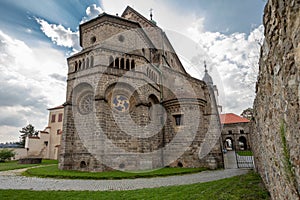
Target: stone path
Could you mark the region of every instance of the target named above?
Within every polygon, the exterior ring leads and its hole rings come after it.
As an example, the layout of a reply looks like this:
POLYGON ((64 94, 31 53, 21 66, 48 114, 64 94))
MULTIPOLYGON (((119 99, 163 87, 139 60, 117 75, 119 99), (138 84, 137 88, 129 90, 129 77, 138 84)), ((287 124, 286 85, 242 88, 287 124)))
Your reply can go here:
POLYGON ((224 163, 225 169, 234 169, 238 168, 237 166, 237 162, 236 158, 235 151, 227 151, 224 155, 224 163))
POLYGON ((231 169, 211 171, 206 171, 194 174, 190 174, 178 176, 161 177, 147 178, 131 179, 115 180, 77 180, 57 179, 43 178, 29 177, 19 176, 20 173, 27 169, 22 169, 20 170, 14 170, 10 171, 0 172, 0 189, 17 189, 40 190, 73 190, 82 191, 86 190, 93 191, 121 190, 132 190, 146 188, 152 188, 166 186, 183 185, 197 183, 207 182, 222 179, 239 175, 246 174, 249 170, 241 169, 231 169))

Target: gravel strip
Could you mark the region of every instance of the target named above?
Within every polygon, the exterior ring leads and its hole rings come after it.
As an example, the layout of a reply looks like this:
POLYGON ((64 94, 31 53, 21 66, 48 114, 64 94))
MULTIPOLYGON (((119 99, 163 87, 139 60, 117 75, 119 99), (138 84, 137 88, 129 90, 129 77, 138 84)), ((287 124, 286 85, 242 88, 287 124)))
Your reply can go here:
POLYGON ((14 170, 10 171, 0 172, 0 189, 13 189, 42 190, 63 190, 86 191, 97 191, 120 190, 132 190, 146 188, 153 188, 165 186, 183 185, 196 183, 200 183, 223 179, 239 175, 245 174, 249 171, 245 169, 231 169, 211 171, 206 171, 198 173, 184 175, 163 177, 145 178, 132 179, 114 180, 77 180, 61 179, 43 178, 29 177, 19 176, 19 174, 26 169, 20 170, 14 170))

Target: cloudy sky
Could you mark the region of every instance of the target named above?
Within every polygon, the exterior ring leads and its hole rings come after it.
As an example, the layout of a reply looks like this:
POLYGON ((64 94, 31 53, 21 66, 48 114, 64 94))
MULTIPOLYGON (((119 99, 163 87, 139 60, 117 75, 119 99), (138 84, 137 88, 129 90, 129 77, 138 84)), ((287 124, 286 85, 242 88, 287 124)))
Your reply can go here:
POLYGON ((30 0, 23 1, 16 0, 0 0, 0 142, 18 141, 20 129, 30 123, 40 130, 47 126, 48 116, 47 108, 62 104, 65 100, 66 77, 67 69, 66 58, 75 52, 80 51, 78 29, 79 24, 95 17, 102 12, 121 15, 128 4, 149 19, 149 8, 153 9, 154 19, 166 32, 185 65, 188 72, 193 76, 199 78, 203 76, 203 60, 207 61, 209 70, 212 75, 222 94, 223 112, 233 112, 239 114, 245 109, 252 106, 254 95, 254 84, 260 45, 263 33, 262 20, 263 9, 266 2, 262 0, 215 0, 211 1, 203 0, 191 0, 187 1, 175 0, 166 0, 162 1, 154 0, 141 1, 135 0, 30 0))

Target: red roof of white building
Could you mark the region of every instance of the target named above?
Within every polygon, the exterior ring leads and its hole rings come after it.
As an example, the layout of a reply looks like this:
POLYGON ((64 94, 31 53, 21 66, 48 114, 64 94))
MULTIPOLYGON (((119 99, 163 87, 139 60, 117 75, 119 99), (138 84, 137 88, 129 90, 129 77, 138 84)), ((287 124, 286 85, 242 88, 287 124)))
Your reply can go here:
POLYGON ((65 107, 62 105, 59 106, 47 109, 50 110, 52 110, 61 109, 65 107))
POLYGON ((246 123, 251 121, 247 119, 239 116, 235 114, 231 113, 227 113, 225 114, 220 114, 220 119, 222 124, 226 124, 241 123, 246 123))

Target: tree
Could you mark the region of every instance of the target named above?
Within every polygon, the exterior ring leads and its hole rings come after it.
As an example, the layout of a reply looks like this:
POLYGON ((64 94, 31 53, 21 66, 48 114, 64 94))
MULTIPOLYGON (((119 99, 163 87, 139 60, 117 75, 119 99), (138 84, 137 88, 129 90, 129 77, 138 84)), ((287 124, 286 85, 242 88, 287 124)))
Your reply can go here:
POLYGON ((0 151, 0 162, 5 162, 7 160, 12 160, 10 159, 16 155, 16 153, 12 150, 7 149, 3 149, 1 150, 0 151))
POLYGON ((24 148, 25 144, 25 140, 27 136, 36 136, 38 135, 38 131, 36 131, 33 125, 29 124, 27 126, 22 128, 23 129, 18 132, 22 133, 20 137, 20 146, 21 144, 24 148))
POLYGON ((241 114, 241 116, 250 120, 252 119, 253 115, 253 109, 252 108, 248 108, 244 110, 243 111, 241 114))

